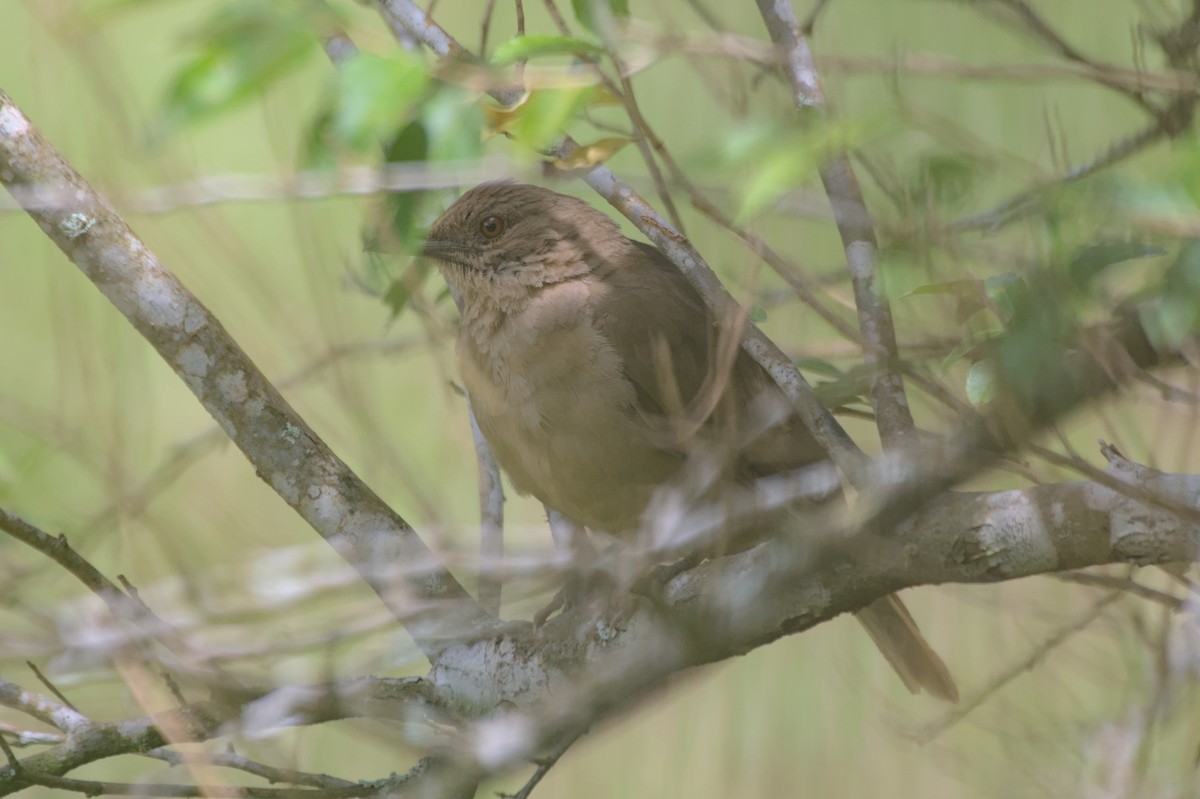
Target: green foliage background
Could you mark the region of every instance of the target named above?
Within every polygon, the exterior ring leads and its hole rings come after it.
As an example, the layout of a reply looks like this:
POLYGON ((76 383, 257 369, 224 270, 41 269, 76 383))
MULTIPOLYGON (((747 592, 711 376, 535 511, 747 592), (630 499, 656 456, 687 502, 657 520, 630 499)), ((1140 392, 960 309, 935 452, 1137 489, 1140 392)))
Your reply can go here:
MULTIPOLYGON (((1129 721, 1143 707, 1156 663, 1136 631, 1164 622, 1153 608, 1128 597, 959 724, 922 747, 907 735, 945 709, 906 694, 850 618, 679 680, 647 706, 597 730, 552 772, 536 795, 550 797, 789 795, 962 797, 1082 795, 1102 783, 1129 721)), ((1159 147, 1070 192, 1060 218, 1020 224, 961 250, 931 246, 925 221, 971 213, 1086 158, 1145 122, 1134 105, 1085 81, 1001 81, 831 68, 822 76, 840 123, 797 135, 785 91, 767 86, 732 113, 712 98, 741 81, 723 61, 672 56, 635 76, 641 108, 696 181, 735 188, 725 206, 817 275, 840 276, 841 249, 831 221, 770 211, 778 188, 816 187, 811 164, 832 138, 859 143, 907 201, 894 206, 871 184, 868 200, 884 227, 886 280, 895 300, 902 340, 963 337, 951 296, 910 289, 1023 270, 1108 236, 1113 197, 1173 208, 1192 208, 1197 150, 1191 141, 1159 147)), ((109 575, 124 574, 151 598, 229 609, 265 600, 260 580, 289 572, 281 553, 341 575, 339 563, 230 446, 216 447, 145 505, 135 491, 162 461, 213 425, 183 384, 22 213, 5 212, 0 224, 0 503, 71 541, 109 575)), ((405 268, 401 256, 365 257, 361 233, 377 207, 358 197, 294 202, 234 202, 126 215, 167 267, 213 311, 273 380, 308 373, 284 392, 341 456, 424 536, 452 553, 474 551, 475 469, 463 404, 450 387, 452 312, 435 275, 417 290, 424 301, 396 317, 360 284, 379 288, 405 268), (309 369, 334 348, 361 344, 369 350, 309 369)), ((303 163, 339 83, 308 29, 306 3, 273 14, 296 21, 270 48, 207 53, 199 36, 224 3, 8 0, 0 9, 0 84, 70 161, 123 211, 141 188, 235 173, 287 173, 303 163), (205 57, 227 59, 251 79, 245 92, 222 85, 205 57)), ((905 598, 969 694, 1087 608, 1098 592, 1041 578, 994 586, 922 589, 905 598)), ((818 58, 877 59, 926 52, 968 63, 1057 63, 1042 48, 963 3, 916 0, 838 0, 822 16, 812 43, 818 58)), ((9 540, 0 539, 0 670, 20 681, 28 653, 6 645, 51 622, 73 629, 87 603, 73 581, 9 540)), ((1135 398, 1074 419, 1065 435, 1093 460, 1095 438, 1116 439, 1129 456, 1173 472, 1200 470, 1194 409, 1140 406, 1135 398)), ((237 743, 241 752, 354 780, 403 770, 410 759, 379 724, 345 723, 237 743)), ((420 673, 399 632, 379 632, 278 660, 239 664, 295 681, 356 672, 420 673)), ((1123 65, 1134 63, 1130 31, 1146 17, 1125 0, 1056 0, 1042 10, 1079 47, 1123 65)), ((1199 785, 1189 756, 1200 744, 1200 726, 1183 706, 1154 727, 1155 742, 1135 768, 1145 795, 1190 795, 1199 785)), ((749 304, 778 284, 732 239, 680 202, 690 238, 749 304)), ((267 639, 281 641, 379 611, 366 588, 349 587, 273 615, 267 639)), ((845 346, 797 303, 770 306, 766 327, 802 356, 849 368, 845 346)), ((92 663, 48 662, 76 703, 101 719, 139 712, 92 663)), ((341 2, 341 22, 360 48, 387 59, 400 58, 387 30, 368 9, 341 2)), ((549 547, 539 507, 509 494, 510 548, 549 547)), ((482 2, 441 0, 434 16, 467 46, 477 46, 482 2)), ((371 121, 368 107, 339 159, 373 163, 373 124, 392 125, 405 111, 371 121)), ((508 160, 521 176, 537 178, 530 152, 502 136, 478 143, 462 144, 508 160)), ((634 2, 634 15, 701 29, 685 2, 634 2)), ((752 3, 711 4, 736 31, 765 40, 752 3)), ((615 154, 610 167, 654 196, 635 146, 615 154)), ((212 632, 214 644, 242 638, 260 615, 229 611, 212 632)), ((82 778, 131 778, 145 763, 125 757, 82 769, 82 778)), ((1150 258, 1122 272, 1116 281, 1136 288, 1167 261, 1150 258)), ((490 42, 497 47, 515 30, 510 5, 500 0, 490 42)), ((540 3, 526 2, 530 32, 553 33, 540 3)), ((916 399, 921 424, 938 430, 942 412, 916 399)), ((428 147, 435 150, 465 124, 457 116, 428 147)), ((415 212, 417 228, 441 207, 440 195, 415 212)), ((582 142, 606 135, 581 122, 570 128, 582 142)), ((865 446, 875 446, 869 425, 852 425, 865 446)), ((1015 477, 992 475, 987 487, 1022 484, 1015 477)), ((970 364, 949 367, 961 391, 970 364)), ((1042 480, 1071 476, 1037 464, 1042 480)), ((845 284, 835 283, 832 296, 848 303, 845 284)), ((405 92, 402 74, 381 86, 405 92)))

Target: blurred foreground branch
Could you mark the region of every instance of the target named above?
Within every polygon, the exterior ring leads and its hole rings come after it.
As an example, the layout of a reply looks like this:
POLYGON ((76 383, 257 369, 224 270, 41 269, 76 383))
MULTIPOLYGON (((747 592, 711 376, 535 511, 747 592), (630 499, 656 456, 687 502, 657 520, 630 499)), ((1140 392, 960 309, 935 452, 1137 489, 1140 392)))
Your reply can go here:
POLYGON ((487 617, 402 518, 385 505, 324 443, 295 412, 208 310, 162 265, 105 200, 78 175, 36 129, 7 95, 0 92, 0 179, 19 201, 28 200, 27 186, 55 186, 74 202, 27 209, 29 214, 71 261, 80 268, 158 351, 254 465, 256 472, 359 572, 432 658, 440 650, 450 629, 457 634, 489 624, 487 617), (413 572, 401 585, 378 581, 373 564, 383 562, 414 564, 413 572))
MULTIPOLYGON (((574 607, 539 629, 524 623, 508 625, 504 634, 448 646, 426 678, 397 681, 358 680, 337 688, 286 686, 231 704, 214 703, 174 711, 200 739, 293 724, 311 724, 348 715, 405 719, 434 725, 429 732, 412 732, 457 780, 502 774, 578 736, 600 720, 630 706, 681 671, 734 656, 865 606, 880 596, 910 586, 951 582, 983 583, 1112 563, 1148 564, 1192 560, 1200 549, 1200 512, 1187 520, 1156 505, 1157 500, 1197 509, 1200 476, 1160 474, 1115 461, 1110 474, 1128 493, 1090 481, 991 493, 944 493, 902 524, 895 537, 844 550, 815 551, 811 530, 773 538, 744 553, 710 560, 668 582, 654 601, 643 598, 623 621, 598 620, 590 607, 574 607)), ((36 774, 61 775, 87 762, 165 744, 152 718, 102 726, 67 712, 64 743, 0 771, 0 796, 36 783, 36 774)), ((54 700, 0 684, 0 703, 57 724, 54 700)), ((711 517, 714 508, 696 508, 683 525, 711 517)), ((364 796, 387 795, 397 784, 362 789, 364 796)), ((758 502, 783 486, 759 486, 752 501, 758 502)), ((428 777, 411 777, 413 790, 428 777)))

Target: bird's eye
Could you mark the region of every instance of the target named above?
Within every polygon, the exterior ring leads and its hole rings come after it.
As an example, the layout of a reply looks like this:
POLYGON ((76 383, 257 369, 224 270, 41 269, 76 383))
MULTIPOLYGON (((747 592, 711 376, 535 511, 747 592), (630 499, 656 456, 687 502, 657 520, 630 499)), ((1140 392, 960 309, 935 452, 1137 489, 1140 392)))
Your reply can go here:
POLYGON ((493 239, 499 236, 505 230, 505 224, 504 220, 496 216, 487 216, 480 224, 479 229, 481 234, 486 238, 493 239))

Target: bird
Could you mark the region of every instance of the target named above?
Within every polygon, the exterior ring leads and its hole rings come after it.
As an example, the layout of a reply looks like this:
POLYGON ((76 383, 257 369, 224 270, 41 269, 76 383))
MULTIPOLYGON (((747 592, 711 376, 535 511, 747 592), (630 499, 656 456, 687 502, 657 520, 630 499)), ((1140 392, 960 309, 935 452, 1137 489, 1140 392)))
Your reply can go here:
MULTIPOLYGON (((722 482, 732 486, 828 460, 826 455, 766 371, 739 347, 741 319, 719 319, 669 259, 653 246, 628 238, 609 216, 580 199, 538 186, 506 181, 481 184, 464 192, 429 228, 420 252, 435 262, 460 306, 460 320, 456 348, 459 372, 480 429, 513 487, 582 526, 621 538, 636 533, 657 490, 677 479, 695 453, 720 453, 722 482)), ((928 644, 899 598, 891 594, 855 614, 909 690, 956 702, 958 691, 946 665, 928 644)))

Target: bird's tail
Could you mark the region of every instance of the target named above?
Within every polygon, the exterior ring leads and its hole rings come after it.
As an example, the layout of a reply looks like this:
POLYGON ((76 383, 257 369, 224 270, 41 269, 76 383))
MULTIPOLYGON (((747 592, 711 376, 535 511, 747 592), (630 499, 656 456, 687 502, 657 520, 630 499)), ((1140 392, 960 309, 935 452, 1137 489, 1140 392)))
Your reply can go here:
POLYGON ((938 698, 951 702, 958 702, 958 692, 955 682, 944 662, 925 640, 912 617, 897 595, 889 595, 876 601, 856 614, 878 648, 907 687, 914 694, 925 691, 938 698))

